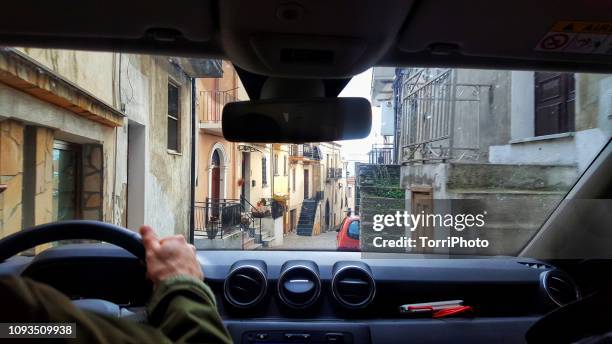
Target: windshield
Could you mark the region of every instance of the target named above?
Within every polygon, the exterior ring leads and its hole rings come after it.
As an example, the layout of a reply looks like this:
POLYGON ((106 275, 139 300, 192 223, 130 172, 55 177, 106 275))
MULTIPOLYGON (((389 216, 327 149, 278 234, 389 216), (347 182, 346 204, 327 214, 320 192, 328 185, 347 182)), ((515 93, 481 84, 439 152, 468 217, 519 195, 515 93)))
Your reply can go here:
MULTIPOLYGON (((0 54, 0 233, 1 237, 38 224, 71 219, 101 220, 136 230, 143 224, 150 224, 163 235, 182 234, 192 239, 198 249, 336 250, 341 247, 370 252, 401 252, 442 254, 515 255, 535 233, 610 138, 612 127, 612 76, 602 74, 434 68, 376 67, 354 77, 339 96, 368 98, 372 103, 373 127, 369 137, 360 140, 298 144, 230 142, 223 138, 221 123, 223 107, 230 102, 251 99, 233 65, 229 61, 45 49, 6 48, 0 54), (343 226, 346 216, 357 216, 348 226, 343 226)), ((45 245, 28 253, 37 253, 52 245, 45 245)))

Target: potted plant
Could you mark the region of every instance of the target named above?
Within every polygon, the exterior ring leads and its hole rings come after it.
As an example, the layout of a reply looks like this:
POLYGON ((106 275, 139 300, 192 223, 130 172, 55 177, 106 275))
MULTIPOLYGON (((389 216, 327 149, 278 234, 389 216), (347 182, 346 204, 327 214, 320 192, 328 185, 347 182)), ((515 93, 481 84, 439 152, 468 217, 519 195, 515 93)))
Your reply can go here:
POLYGON ((261 218, 266 217, 266 200, 262 198, 257 204, 255 208, 252 211, 252 217, 257 218, 261 218))
POLYGON ((208 221, 206 230, 208 239, 215 239, 218 233, 218 226, 219 220, 218 216, 211 216, 208 221))

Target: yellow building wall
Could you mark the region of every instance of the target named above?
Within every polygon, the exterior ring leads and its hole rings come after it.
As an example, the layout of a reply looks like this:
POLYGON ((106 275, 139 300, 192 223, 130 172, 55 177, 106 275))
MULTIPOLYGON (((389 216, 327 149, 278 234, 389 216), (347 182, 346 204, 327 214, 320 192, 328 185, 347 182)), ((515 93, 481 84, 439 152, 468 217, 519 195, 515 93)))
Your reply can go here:
POLYGON ((226 141, 223 137, 214 135, 209 132, 200 131, 199 139, 197 182, 195 196, 196 202, 204 202, 209 195, 209 180, 211 164, 211 158, 215 147, 221 146, 225 156, 221 156, 223 166, 221 172, 223 177, 225 178, 224 183, 225 190, 221 187, 221 198, 236 199, 240 198, 240 187, 237 183, 241 176, 241 158, 235 143, 226 141))
POLYGON ((274 195, 283 196, 289 196, 289 171, 290 173, 289 164, 289 146, 281 144, 273 144, 274 150, 273 148, 274 155, 278 169, 274 175, 274 195))
MULTIPOLYGON (((222 164, 226 165, 222 169, 221 174, 224 179, 221 190, 221 197, 231 199, 240 199, 241 188, 239 184, 242 174, 241 168, 242 164, 242 153, 238 151, 238 143, 229 142, 224 139, 221 133, 219 124, 218 130, 199 129, 198 137, 197 158, 197 180, 195 202, 203 202, 209 197, 211 158, 215 147, 221 147, 225 155, 222 159, 222 164)), ((237 73, 230 62, 222 61, 223 78, 205 78, 197 79, 196 84, 198 95, 198 100, 197 108, 199 121, 204 121, 206 109, 205 100, 202 96, 203 92, 227 91, 231 95, 241 100, 246 100, 248 97, 240 80, 237 73)))
POLYGON ((289 202, 291 210, 302 205, 304 197, 304 182, 303 184, 304 176, 304 166, 301 162, 291 163, 290 176, 290 183, 289 202), (295 185, 293 178, 293 171, 295 171, 295 185))

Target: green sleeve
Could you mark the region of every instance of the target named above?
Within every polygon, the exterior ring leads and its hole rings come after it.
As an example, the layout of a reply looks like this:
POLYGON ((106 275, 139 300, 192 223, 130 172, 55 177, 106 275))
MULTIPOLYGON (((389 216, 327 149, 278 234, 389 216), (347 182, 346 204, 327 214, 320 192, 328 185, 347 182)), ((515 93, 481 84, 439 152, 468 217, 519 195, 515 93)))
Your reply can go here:
POLYGON ((0 314, 0 322, 75 322, 77 338, 73 343, 102 343, 106 344, 129 343, 231 343, 231 338, 224 326, 216 308, 213 294, 209 288, 201 281, 186 277, 177 277, 165 281, 155 289, 148 307, 150 318, 150 324, 143 324, 123 319, 104 316, 77 309, 66 296, 49 286, 25 278, 11 277, 2 277, 0 281, 0 304, 3 310, 0 314))
POLYGON ((0 322, 21 323, 37 322, 41 323, 52 322, 76 322, 76 339, 67 341, 73 343, 101 343, 106 344, 129 343, 168 343, 172 342, 161 331, 146 324, 142 324, 117 318, 108 317, 84 311, 75 307, 67 297, 53 288, 26 278, 10 277, 2 277, 0 281, 0 303, 2 307, 0 314, 0 322))
POLYGON ((176 343, 232 343, 231 338, 218 313, 214 296, 209 287, 200 280, 186 276, 177 276, 166 280, 156 287, 147 309, 149 317, 149 323, 157 328, 171 340, 176 343))

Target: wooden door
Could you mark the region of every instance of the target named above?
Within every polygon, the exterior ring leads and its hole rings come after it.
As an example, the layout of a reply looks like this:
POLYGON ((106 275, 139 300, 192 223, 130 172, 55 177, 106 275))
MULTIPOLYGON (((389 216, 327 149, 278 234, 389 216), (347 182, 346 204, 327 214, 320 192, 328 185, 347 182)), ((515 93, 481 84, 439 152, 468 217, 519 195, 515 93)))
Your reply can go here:
POLYGON ((290 230, 292 233, 295 229, 297 225, 296 209, 294 209, 290 211, 290 230))
MULTIPOLYGON (((421 187, 417 188, 411 188, 411 195, 412 199, 411 204, 411 210, 413 214, 422 214, 425 216, 428 214, 433 214, 433 196, 431 188, 427 187, 421 187)), ((425 248, 421 247, 419 239, 421 237, 430 237, 433 233, 433 228, 429 226, 418 226, 415 231, 412 232, 412 238, 417 240, 418 244, 416 249, 411 252, 418 253, 427 253, 432 252, 432 248, 425 248)))
POLYGON ((574 131, 575 123, 575 87, 574 74, 570 73, 542 72, 534 72, 534 85, 535 93, 534 97, 535 111, 535 136, 539 136, 574 131))
POLYGON ((216 166, 212 168, 211 175, 211 205, 212 209, 211 210, 212 216, 219 217, 219 210, 220 188, 220 167, 216 166))

